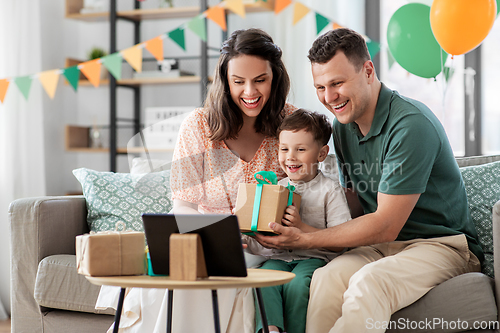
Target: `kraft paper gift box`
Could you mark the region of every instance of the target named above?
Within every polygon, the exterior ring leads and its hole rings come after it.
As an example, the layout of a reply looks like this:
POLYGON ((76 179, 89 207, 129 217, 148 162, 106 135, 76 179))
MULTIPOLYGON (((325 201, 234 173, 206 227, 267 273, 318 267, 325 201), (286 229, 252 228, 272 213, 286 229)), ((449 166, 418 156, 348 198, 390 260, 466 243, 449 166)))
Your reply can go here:
POLYGON ((145 241, 145 236, 143 232, 124 231, 126 232, 111 231, 109 232, 104 232, 85 234, 76 237, 76 250, 77 270, 79 274, 90 276, 109 276, 132 275, 140 275, 145 274, 146 270, 145 241))
MULTIPOLYGON (((240 228, 243 233, 249 233, 256 231, 266 233, 275 233, 268 225, 271 222, 282 224, 281 221, 288 203, 290 192, 288 188, 280 185, 268 185, 241 183, 239 185, 235 213, 237 215, 240 228), (262 186, 262 192, 260 196, 260 201, 257 195, 258 206, 255 202, 257 190, 258 186, 262 186), (257 226, 252 229, 252 222, 253 218, 256 220, 257 226)), ((301 198, 300 195, 292 192, 293 197, 292 202, 299 210, 301 198)))

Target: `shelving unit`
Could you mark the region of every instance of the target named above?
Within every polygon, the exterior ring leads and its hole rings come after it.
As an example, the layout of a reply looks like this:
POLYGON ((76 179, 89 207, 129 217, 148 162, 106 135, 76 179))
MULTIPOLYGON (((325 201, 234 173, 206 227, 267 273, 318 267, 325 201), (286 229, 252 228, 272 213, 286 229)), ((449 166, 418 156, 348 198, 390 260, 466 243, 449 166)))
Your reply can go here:
MULTIPOLYGON (((109 117, 109 148, 89 148, 89 142, 82 141, 71 136, 80 136, 87 128, 87 137, 91 127, 67 126, 66 131, 66 150, 74 152, 104 152, 109 153, 110 163, 110 171, 116 171, 117 154, 131 153, 131 149, 117 147, 117 131, 119 126, 118 122, 122 120, 117 118, 117 88, 122 87, 132 89, 134 98, 134 113, 133 118, 128 120, 133 124, 134 134, 141 131, 140 93, 142 85, 181 84, 199 84, 203 101, 206 95, 207 86, 210 80, 208 76, 208 47, 206 42, 201 41, 201 50, 199 55, 200 67, 200 75, 196 76, 167 77, 163 78, 135 78, 116 80, 111 74, 108 80, 101 80, 101 85, 109 85, 110 94, 109 117)), ((153 20, 183 18, 192 18, 208 9, 208 0, 199 0, 200 6, 147 9, 140 9, 140 1, 133 0, 135 9, 123 11, 116 11, 117 0, 110 0, 110 12, 80 13, 84 0, 66 0, 65 18, 89 22, 109 21, 110 31, 110 42, 109 50, 110 54, 117 52, 116 46, 117 26, 117 20, 124 20, 134 25, 134 38, 131 45, 140 43, 140 23, 144 20, 153 20)), ((274 7, 274 0, 263 1, 243 0, 246 13, 272 11, 274 7)), ((83 76, 79 83, 80 86, 92 86, 83 76)), ((76 59, 67 59, 67 66, 74 66, 76 59)), ((140 148, 136 152, 143 152, 140 148)), ((170 151, 168 150, 153 150, 157 151, 170 151)))

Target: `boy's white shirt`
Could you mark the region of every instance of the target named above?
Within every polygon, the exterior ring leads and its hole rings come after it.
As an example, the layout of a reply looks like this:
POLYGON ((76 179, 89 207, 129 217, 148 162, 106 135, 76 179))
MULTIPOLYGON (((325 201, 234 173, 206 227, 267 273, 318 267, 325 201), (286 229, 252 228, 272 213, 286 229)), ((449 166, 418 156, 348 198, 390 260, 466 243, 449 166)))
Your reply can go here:
MULTIPOLYGON (((343 189, 338 181, 325 176, 319 169, 317 176, 311 181, 304 183, 297 183, 290 181, 288 177, 279 181, 278 185, 287 186, 289 182, 295 187, 295 192, 301 195, 301 204, 299 212, 303 222, 316 228, 321 229, 341 224, 351 219, 350 213, 343 189)), ((248 246, 247 251, 253 254, 264 256, 268 259, 276 259, 288 262, 295 260, 301 260, 311 258, 318 258, 326 260, 328 262, 341 253, 329 251, 324 249, 296 250, 287 250, 269 249, 262 246, 254 239, 248 236, 243 236, 248 246)))

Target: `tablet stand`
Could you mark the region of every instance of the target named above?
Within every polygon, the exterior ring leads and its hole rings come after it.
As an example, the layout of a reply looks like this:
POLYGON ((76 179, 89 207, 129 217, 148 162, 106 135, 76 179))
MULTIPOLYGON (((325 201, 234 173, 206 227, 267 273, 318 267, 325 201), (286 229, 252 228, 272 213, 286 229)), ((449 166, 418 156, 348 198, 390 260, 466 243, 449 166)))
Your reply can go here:
POLYGON ((199 278, 204 278, 208 277, 202 245, 200 236, 197 234, 177 234, 175 233, 170 235, 170 252, 169 256, 170 266, 170 280, 196 281, 199 278))

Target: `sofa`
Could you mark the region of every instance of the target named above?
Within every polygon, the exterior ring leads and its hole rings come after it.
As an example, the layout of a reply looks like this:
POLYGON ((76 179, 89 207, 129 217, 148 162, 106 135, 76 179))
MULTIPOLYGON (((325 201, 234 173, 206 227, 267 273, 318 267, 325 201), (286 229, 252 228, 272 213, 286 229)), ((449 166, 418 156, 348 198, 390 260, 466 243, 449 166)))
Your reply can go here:
MULTIPOLYGON (((11 241, 11 324, 13 333, 105 332, 113 322, 114 309, 95 310, 94 306, 99 292, 99 287, 93 285, 76 272, 75 247, 75 236, 89 232, 87 220, 87 203, 84 196, 54 196, 18 199, 11 203, 9 210, 11 241)), ((460 332, 464 331, 495 332, 498 327, 499 308, 495 299, 500 299, 500 187, 500 161, 500 155, 462 158, 457 159, 466 184, 470 208, 477 228, 481 228, 480 240, 489 261, 481 273, 469 273, 451 279, 437 286, 413 304, 395 313, 389 323, 374 323, 388 328, 386 332, 460 332)))

